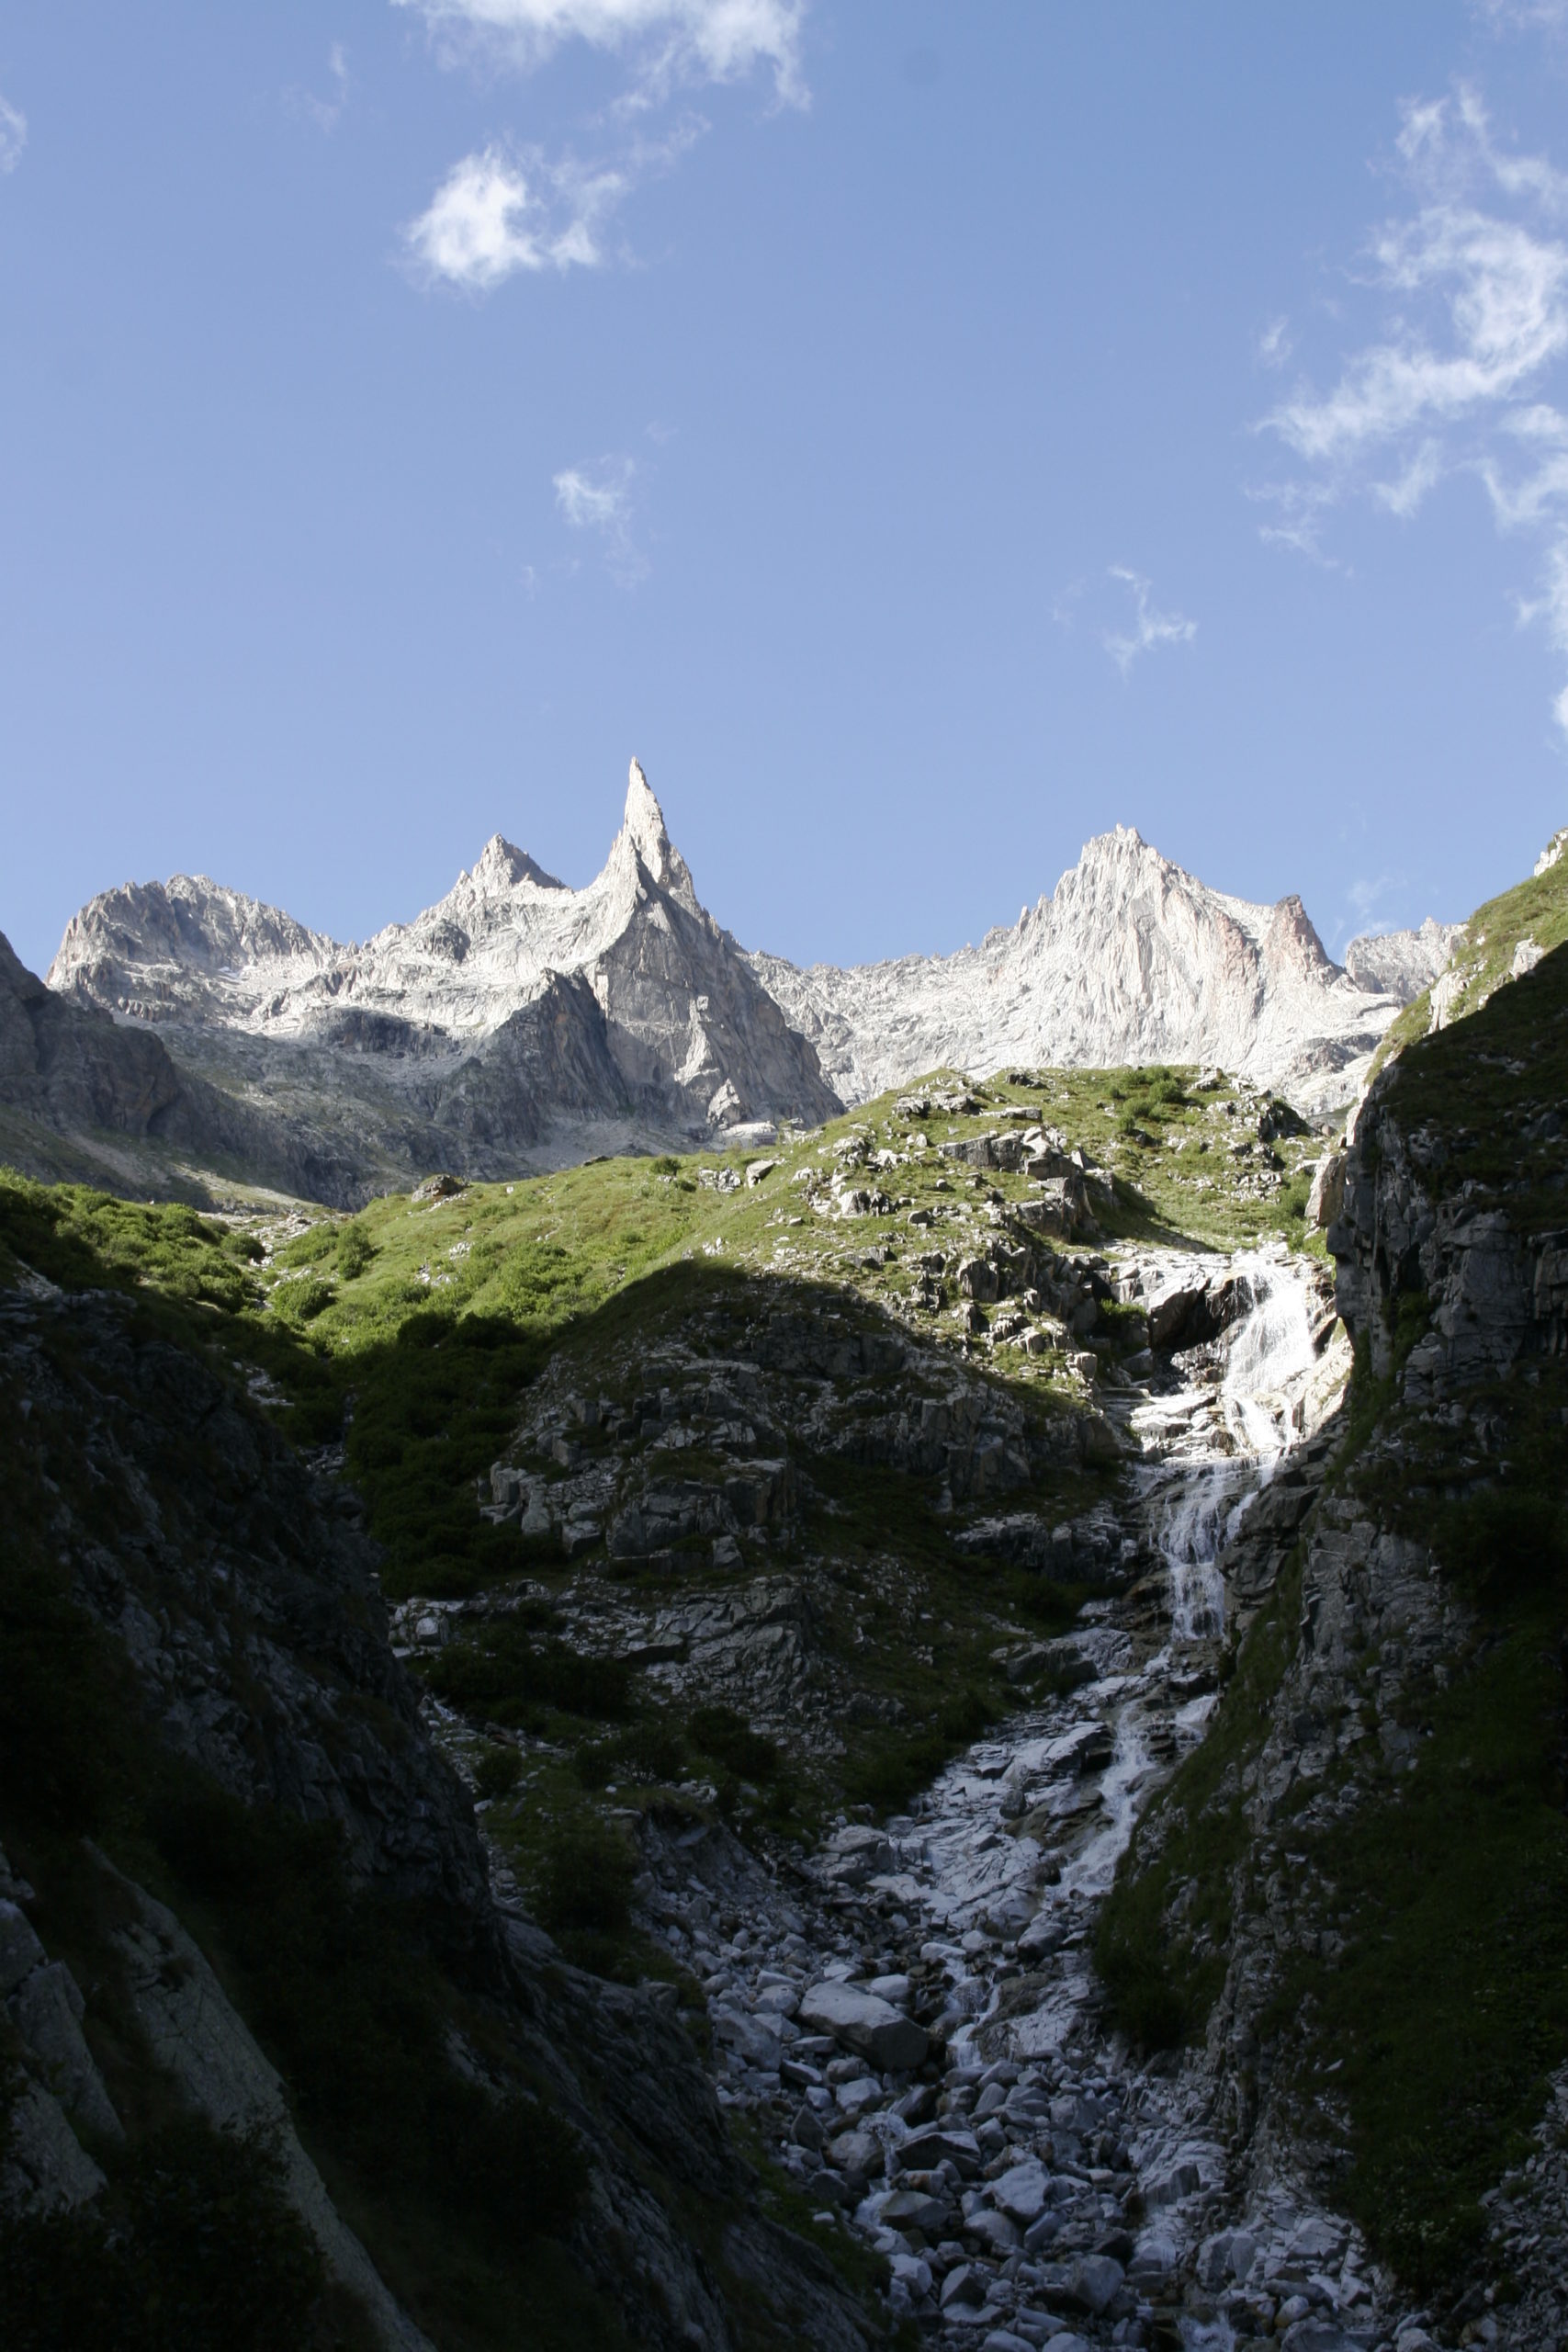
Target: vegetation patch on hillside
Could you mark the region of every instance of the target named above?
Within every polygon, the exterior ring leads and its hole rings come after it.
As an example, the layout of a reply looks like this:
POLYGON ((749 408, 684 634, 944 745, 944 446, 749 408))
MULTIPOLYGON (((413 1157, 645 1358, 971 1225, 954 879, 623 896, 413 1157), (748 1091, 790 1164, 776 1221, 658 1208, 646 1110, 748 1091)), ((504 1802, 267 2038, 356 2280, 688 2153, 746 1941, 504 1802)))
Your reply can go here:
POLYGON ((1560 854, 1553 865, 1483 905, 1469 920, 1439 980, 1403 1010, 1385 1035, 1372 1063, 1372 1076, 1430 1032, 1439 990, 1445 1024, 1474 1015, 1513 982, 1519 952, 1548 954, 1568 943, 1568 857, 1560 854))

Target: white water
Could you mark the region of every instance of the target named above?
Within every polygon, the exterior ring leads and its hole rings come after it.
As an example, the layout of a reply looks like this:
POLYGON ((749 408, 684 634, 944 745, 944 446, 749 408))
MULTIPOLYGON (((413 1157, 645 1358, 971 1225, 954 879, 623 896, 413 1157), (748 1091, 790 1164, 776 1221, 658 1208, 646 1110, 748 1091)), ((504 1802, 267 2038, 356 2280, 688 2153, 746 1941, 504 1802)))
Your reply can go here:
POLYGON ((1146 1438, 1156 1435, 1168 1460, 1149 1475, 1145 1488, 1169 1577, 1172 1643, 1179 1645, 1222 1638, 1224 1628, 1224 1586, 1217 1561, 1225 1543, 1235 1536, 1248 1503, 1295 1441, 1292 1390, 1314 1365, 1307 1289, 1298 1274, 1275 1252, 1262 1251, 1236 1260, 1232 1272, 1250 1303, 1232 1331, 1217 1397, 1206 1414, 1189 1391, 1134 1416, 1146 1438))
MULTIPOLYGON (((1130 1425, 1155 1454, 1138 1476, 1139 1509, 1168 1569, 1170 1619, 1167 1641, 1139 1665, 1134 1641, 1111 1622, 1076 1637, 1097 1668, 1096 1679, 1068 1700, 1022 1713, 950 1768, 924 1799, 918 1863, 907 1851, 900 1891, 933 1925, 954 1936, 981 1924, 1012 1935, 1034 1910, 1079 1928, 1109 1888, 1144 1804, 1169 1761, 1198 1743, 1214 1702, 1192 1678, 1190 1657, 1223 1636, 1226 1600, 1218 1558, 1252 1499, 1295 1440, 1288 1388, 1314 1365, 1306 1283, 1283 1255, 1260 1250, 1233 1262, 1251 1303, 1233 1328, 1218 1389, 1192 1385, 1134 1408, 1130 1425), (1062 1759, 1065 1743, 1095 1720, 1111 1729, 1109 1762, 1077 1775, 1062 1759), (1036 1835, 1015 1836, 1009 1821, 1032 1809, 1043 1817, 1036 1835), (1059 1859, 1059 1877, 1042 1889, 1038 1876, 1047 1849, 1059 1859)), ((985 1964, 961 1972, 953 1990, 969 2017, 953 2038, 971 2041, 988 2017, 995 1994, 985 1964)), ((1036 2023, 1053 2043, 1070 2029, 1088 1984, 1067 1987, 1036 2023)))
POLYGON ((1167 1502, 1157 1537, 1169 1574, 1172 1643, 1179 1645, 1223 1636, 1224 1622, 1224 1586, 1216 1558, 1224 1542, 1235 1532, 1256 1485, 1257 1470, 1251 1461, 1240 1465, 1229 1460, 1178 1472, 1168 1479, 1167 1502))
POLYGON ((1249 1292, 1253 1304, 1233 1334, 1221 1391, 1226 1423, 1238 1444, 1252 1455, 1265 1458, 1287 1449, 1293 1437, 1285 1391, 1292 1380, 1311 1370, 1314 1361, 1307 1289, 1302 1279, 1272 1254, 1257 1253, 1236 1262, 1236 1278, 1249 1292))

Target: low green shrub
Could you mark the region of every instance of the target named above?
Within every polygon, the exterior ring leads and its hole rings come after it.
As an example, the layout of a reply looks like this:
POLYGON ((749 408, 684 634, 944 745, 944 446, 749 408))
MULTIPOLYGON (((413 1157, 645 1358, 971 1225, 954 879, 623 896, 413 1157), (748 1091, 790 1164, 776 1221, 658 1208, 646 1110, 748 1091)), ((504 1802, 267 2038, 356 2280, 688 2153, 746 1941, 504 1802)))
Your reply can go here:
POLYGON ((1561 1580, 1568 1571, 1568 1508, 1550 1494, 1490 1486, 1442 1507, 1432 1531, 1434 1544, 1446 1569, 1468 1594, 1491 1608, 1561 1580))
POLYGON ((271 1307, 274 1315, 291 1327, 299 1328, 312 1321, 333 1304, 334 1294, 332 1284, 314 1275, 307 1275, 301 1279, 279 1282, 271 1293, 271 1307))
POLYGON ((521 1775, 521 1758, 513 1747, 497 1743, 490 1746, 481 1751, 474 1765, 475 1784, 479 1797, 486 1800, 502 1800, 515 1789, 521 1775))
POLYGON ((553 1935, 581 1931, 610 1938, 625 1937, 629 1928, 634 1861, 624 1838, 597 1820, 580 1820, 558 1826, 546 1845, 538 1877, 537 1905, 540 1921, 553 1935))
POLYGON ((337 1238, 336 1259, 339 1272, 344 1280, 354 1280, 362 1275, 378 1254, 365 1226, 355 1219, 340 1227, 337 1238))
MULTIPOLYGON (((310 2233, 286 2199, 281 2158, 267 2134, 222 2132, 194 2118, 166 2126, 126 2153, 108 2152, 109 2184, 89 2206, 42 2215, 11 2216, 0 2224, 0 2339, 10 2352, 294 2352, 346 2340, 340 2323, 326 2332, 327 2281, 321 2254, 310 2233)), ((375 2340, 367 2322, 353 2338, 367 2349, 375 2340)))
POLYGON ((912 1732, 890 1732, 866 1741, 844 1768, 844 1789, 848 1799, 884 1813, 897 1810, 942 1770, 956 1752, 981 1736, 996 1718, 997 1710, 984 1692, 971 1687, 952 1698, 925 1727, 912 1732))
POLYGON ((1292 1177, 1281 1189, 1279 1198, 1279 1204, 1285 1216, 1294 1223, 1304 1220, 1312 1180, 1310 1172, 1303 1170, 1292 1177))
POLYGON ((490 1622, 477 1637, 453 1643, 420 1664, 424 1679, 442 1698, 465 1713, 508 1726, 522 1723, 544 1706, 581 1717, 614 1720, 628 1712, 631 1669, 621 1660, 581 1655, 558 1641, 536 1638, 513 1620, 490 1622))
POLYGON ((684 1776, 687 1760, 686 1749, 678 1726, 663 1716, 650 1716, 633 1725, 614 1743, 617 1759, 632 1778, 651 1782, 671 1782, 684 1776))
POLYGON ((690 1737, 702 1753, 730 1770, 739 1780, 764 1784, 775 1779, 780 1768, 779 1750, 773 1741, 751 1728, 734 1710, 719 1705, 708 1705, 694 1710, 689 1719, 690 1737))

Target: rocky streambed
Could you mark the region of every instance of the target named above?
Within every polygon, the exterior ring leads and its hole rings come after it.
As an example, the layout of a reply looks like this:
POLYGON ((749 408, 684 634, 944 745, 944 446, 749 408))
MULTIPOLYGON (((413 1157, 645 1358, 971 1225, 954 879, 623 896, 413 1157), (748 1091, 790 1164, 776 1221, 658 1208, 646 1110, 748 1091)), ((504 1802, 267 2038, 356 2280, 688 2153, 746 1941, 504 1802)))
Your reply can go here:
MULTIPOLYGON (((1226 1615, 1256 1607, 1317 1491, 1330 1441, 1321 1430, 1348 1365, 1342 1334, 1326 1347, 1320 1283, 1280 1250, 1199 1270, 1233 1286, 1227 1329, 1134 1383, 1110 1402, 1134 1453, 1122 1510, 1125 1543, 1152 1565, 1123 1599, 1090 1604, 1076 1632, 1021 1665, 1049 1668, 1055 1695, 1031 1703, 954 1762, 906 1814, 883 1825, 845 1819, 793 1880, 768 1871, 719 1826, 646 1834, 645 1915, 707 1994, 719 2100, 745 2118, 817 2215, 856 2233, 889 2258, 892 2305, 931 2342, 997 2352, 1098 2345, 1216 2346, 1266 2335, 1299 2352, 1424 2344, 1419 2329, 1395 2326, 1383 2279, 1349 2227, 1252 2151, 1226 2145, 1214 2119, 1214 2071, 1202 2051, 1140 2064, 1108 2021, 1092 1957, 1097 1917, 1139 1813, 1180 1757, 1202 1737, 1215 1701, 1226 1615)), ((1146 1253, 1118 1267, 1124 1292, 1168 1298, 1193 1267, 1146 1253)))

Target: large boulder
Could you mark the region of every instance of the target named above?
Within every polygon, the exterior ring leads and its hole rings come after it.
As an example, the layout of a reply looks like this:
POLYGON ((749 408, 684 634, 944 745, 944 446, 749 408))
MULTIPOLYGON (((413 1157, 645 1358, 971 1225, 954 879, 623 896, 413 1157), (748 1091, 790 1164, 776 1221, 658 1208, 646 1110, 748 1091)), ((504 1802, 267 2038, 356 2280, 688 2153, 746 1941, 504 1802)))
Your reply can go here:
POLYGON ((912 2070, 925 2062, 930 2040, 924 2030, 878 1996, 841 1982, 827 1981, 810 1987, 802 1997, 795 2022, 808 2031, 831 2034, 842 2046, 866 2058, 882 2072, 912 2070))

